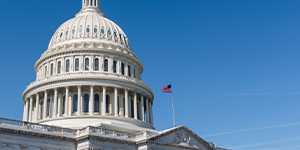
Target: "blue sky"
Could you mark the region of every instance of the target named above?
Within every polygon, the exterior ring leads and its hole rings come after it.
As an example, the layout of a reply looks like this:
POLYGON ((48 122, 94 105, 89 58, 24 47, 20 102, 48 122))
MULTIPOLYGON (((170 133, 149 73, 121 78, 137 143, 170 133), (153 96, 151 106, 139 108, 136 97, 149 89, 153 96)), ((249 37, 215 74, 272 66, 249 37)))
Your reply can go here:
MULTIPOLYGON (((171 95, 160 92, 163 86, 173 81, 173 89, 175 105, 176 125, 185 125, 205 140, 213 142, 218 146, 238 150, 300 150, 300 29, 300 0, 253 0, 249 1, 241 0, 101 0, 100 7, 107 17, 117 23, 128 36, 132 48, 144 65, 143 81, 150 85, 155 95, 154 106, 154 123, 157 130, 172 128, 172 114, 171 95)), ((81 0, 67 0, 35 1, 15 0, 14 2, 8 1, 2 1, 0 7, 1 12, 0 17, 0 37, 1 45, 0 66, 1 70, 0 83, 1 98, 0 117, 21 120, 23 111, 22 93, 29 84, 35 80, 34 64, 47 48, 51 37, 60 24, 73 17, 81 9, 81 0)))

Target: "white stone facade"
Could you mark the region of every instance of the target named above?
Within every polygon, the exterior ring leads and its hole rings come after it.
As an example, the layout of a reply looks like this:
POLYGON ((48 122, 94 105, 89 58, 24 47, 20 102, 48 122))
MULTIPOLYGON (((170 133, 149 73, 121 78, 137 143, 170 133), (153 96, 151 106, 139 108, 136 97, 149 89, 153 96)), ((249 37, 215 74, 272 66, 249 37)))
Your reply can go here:
POLYGON ((59 150, 120 150, 177 150, 226 150, 215 147, 212 144, 205 141, 190 130, 184 126, 174 128, 159 132, 155 131, 146 131, 135 133, 100 127, 87 126, 87 127, 79 129, 71 129, 59 127, 37 124, 5 119, 0 118, 0 150, 59 150))
POLYGON ((22 121, 0 118, 0 150, 116 150, 188 150, 192 149, 199 150, 223 150, 205 141, 186 127, 182 126, 158 132, 153 125, 153 114, 152 110, 154 95, 150 87, 141 80, 143 65, 132 51, 127 37, 120 27, 105 17, 99 8, 99 0, 83 0, 81 10, 77 15, 60 26, 51 39, 48 49, 35 64, 35 69, 37 76, 36 81, 30 84, 23 93, 24 111, 22 121))

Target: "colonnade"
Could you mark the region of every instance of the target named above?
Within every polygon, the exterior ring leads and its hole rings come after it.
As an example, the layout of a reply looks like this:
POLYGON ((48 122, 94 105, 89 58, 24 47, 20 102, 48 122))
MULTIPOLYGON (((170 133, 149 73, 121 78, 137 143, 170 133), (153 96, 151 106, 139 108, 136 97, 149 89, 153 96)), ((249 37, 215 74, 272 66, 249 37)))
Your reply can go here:
POLYGON ((24 101, 24 110, 23 121, 31 122, 35 122, 41 120, 54 118, 89 115, 92 116, 96 115, 105 116, 111 116, 128 118, 132 118, 138 120, 144 121, 150 124, 153 124, 153 118, 152 107, 153 103, 151 99, 143 94, 130 89, 106 86, 85 86, 77 85, 79 86, 61 87, 55 88, 35 93, 28 97, 24 101))

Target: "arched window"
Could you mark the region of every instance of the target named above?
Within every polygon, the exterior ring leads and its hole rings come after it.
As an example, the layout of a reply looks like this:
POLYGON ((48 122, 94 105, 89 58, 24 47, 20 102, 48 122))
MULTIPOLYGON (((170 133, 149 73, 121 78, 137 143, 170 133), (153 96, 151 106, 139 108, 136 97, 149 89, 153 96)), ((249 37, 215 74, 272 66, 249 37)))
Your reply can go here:
POLYGON ((124 63, 122 63, 121 66, 121 74, 124 75, 125 74, 124 71, 124 63))
POLYGON ((134 71, 133 75, 134 79, 136 76, 136 69, 134 67, 134 71))
POLYGON ((117 67, 117 62, 115 60, 113 63, 113 73, 116 73, 117 67))
POLYGON ((57 71, 59 75, 61 72, 61 61, 59 61, 58 64, 58 71, 57 71))
POLYGON ((96 0, 94 0, 94 6, 96 6, 96 0))
POLYGON ((95 99, 94 108, 94 112, 99 112, 99 96, 100 98, 99 94, 95 94, 94 99, 95 99))
POLYGON ((75 59, 75 71, 79 71, 79 59, 77 59, 79 58, 75 59))
POLYGON ((69 72, 70 68, 69 70, 70 66, 70 60, 68 60, 70 59, 66 60, 66 72, 69 72))
POLYGON ((52 77, 53 73, 53 64, 51 64, 51 70, 50 74, 52 77))
POLYGON ((74 94, 73 97, 73 113, 77 113, 78 99, 78 94, 74 94))
POLYGON ((47 77, 47 66, 45 66, 45 77, 47 77))
POLYGON ((89 96, 90 95, 86 94, 84 96, 83 111, 84 113, 88 113, 89 111, 89 96))
POLYGON ((92 6, 92 0, 90 0, 90 6, 92 6))
POLYGON ((98 71, 99 69, 99 59, 97 57, 95 60, 95 71, 98 71))
POLYGON ((111 112, 110 109, 110 97, 107 93, 106 98, 106 113, 110 113, 111 112))
POLYGON ((128 66, 128 74, 129 78, 131 75, 131 68, 129 64, 128 66))
POLYGON ((87 57, 85 60, 85 70, 88 71, 89 69, 89 59, 87 57))
POLYGON ((108 70, 108 60, 106 58, 104 61, 104 71, 107 72, 108 70))
POLYGON ((63 96, 62 105, 62 114, 65 114, 66 113, 65 110, 66 105, 65 104, 66 100, 65 102, 65 95, 63 96))

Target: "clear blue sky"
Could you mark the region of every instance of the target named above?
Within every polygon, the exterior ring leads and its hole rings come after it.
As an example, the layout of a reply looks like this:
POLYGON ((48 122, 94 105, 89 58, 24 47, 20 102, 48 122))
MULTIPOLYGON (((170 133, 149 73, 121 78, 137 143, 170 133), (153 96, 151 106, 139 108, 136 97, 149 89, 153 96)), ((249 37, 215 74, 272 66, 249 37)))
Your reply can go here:
MULTIPOLYGON (((171 95, 162 93, 162 86, 173 80, 173 88, 175 104, 176 125, 185 125, 206 140, 214 142, 217 146, 239 150, 300 150, 300 144, 300 0, 152 0, 101 0, 100 7, 107 17, 115 22, 122 28, 129 38, 132 48, 144 65, 143 81, 149 84, 155 94, 154 107, 154 123, 157 130, 162 130, 172 127, 172 114, 171 95)), ((1 45, 0 66, 1 70, 0 83, 1 98, 0 117, 21 120, 23 111, 22 93, 29 84, 35 80, 34 64, 47 48, 51 37, 60 24, 73 17, 81 9, 81 0, 24 0, 6 1, 2 0, 0 7, 0 39, 1 45)))

